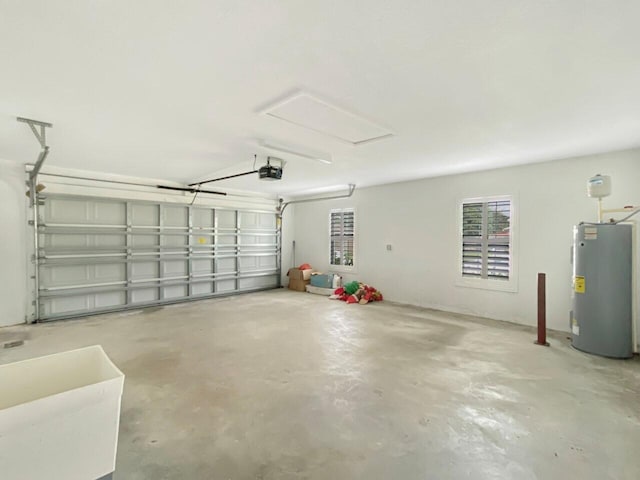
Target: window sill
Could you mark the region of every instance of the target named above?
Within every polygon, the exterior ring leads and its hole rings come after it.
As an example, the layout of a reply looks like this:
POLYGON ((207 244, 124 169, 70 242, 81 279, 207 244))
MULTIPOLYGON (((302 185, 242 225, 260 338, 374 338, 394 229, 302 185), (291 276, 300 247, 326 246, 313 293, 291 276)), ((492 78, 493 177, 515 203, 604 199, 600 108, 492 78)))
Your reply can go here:
POLYGON ((356 267, 354 266, 329 265, 329 271, 339 273, 357 273, 356 267))
POLYGON ((507 281, 501 280, 497 280, 461 277, 456 282, 456 286, 460 287, 481 289, 486 290, 498 291, 514 293, 518 292, 517 280, 513 279, 507 281))

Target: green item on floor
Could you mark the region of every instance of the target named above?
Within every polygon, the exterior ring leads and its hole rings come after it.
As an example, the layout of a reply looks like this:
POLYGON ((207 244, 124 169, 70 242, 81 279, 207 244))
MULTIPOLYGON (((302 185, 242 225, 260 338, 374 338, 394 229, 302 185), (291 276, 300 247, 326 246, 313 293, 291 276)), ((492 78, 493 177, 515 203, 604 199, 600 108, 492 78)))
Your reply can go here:
POLYGON ((355 293, 358 290, 359 286, 359 282, 357 281, 353 281, 346 284, 345 283, 344 289, 347 294, 351 295, 355 293))

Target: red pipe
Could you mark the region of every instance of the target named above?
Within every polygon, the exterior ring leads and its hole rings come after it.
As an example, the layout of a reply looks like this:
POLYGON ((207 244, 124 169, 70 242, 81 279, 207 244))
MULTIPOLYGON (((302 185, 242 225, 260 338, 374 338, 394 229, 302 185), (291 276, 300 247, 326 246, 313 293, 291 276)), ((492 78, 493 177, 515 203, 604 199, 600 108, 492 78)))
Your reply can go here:
POLYGON ((538 331, 537 332, 537 339, 534 343, 538 345, 549 346, 549 344, 546 340, 546 273, 538 273, 538 286, 537 307, 538 311, 537 324, 538 331))

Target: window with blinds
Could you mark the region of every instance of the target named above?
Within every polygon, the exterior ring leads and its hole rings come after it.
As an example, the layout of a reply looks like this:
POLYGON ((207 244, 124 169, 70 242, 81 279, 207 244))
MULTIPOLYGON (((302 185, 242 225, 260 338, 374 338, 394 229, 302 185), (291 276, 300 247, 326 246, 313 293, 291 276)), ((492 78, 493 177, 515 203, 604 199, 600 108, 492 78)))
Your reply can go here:
POLYGON ((512 263, 512 211, 510 199, 499 199, 501 200, 462 202, 462 273, 463 277, 500 280, 509 280, 512 263))
POLYGON ((342 209, 340 210, 332 210, 330 213, 330 265, 353 267, 354 265, 355 220, 354 209, 342 209))

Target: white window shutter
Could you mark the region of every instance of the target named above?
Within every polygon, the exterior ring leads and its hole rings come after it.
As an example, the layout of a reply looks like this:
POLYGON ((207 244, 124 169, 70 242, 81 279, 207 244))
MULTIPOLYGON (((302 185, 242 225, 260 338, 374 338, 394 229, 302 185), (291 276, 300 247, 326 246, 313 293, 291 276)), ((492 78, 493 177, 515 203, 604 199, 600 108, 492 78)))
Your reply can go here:
POLYGON ((332 210, 330 214, 330 265, 354 266, 354 261, 355 222, 355 215, 353 209, 343 209, 339 210, 332 210))
POLYGON ((462 275, 466 277, 473 277, 485 279, 509 280, 511 268, 511 201, 507 199, 482 202, 464 202, 462 208, 462 275))

